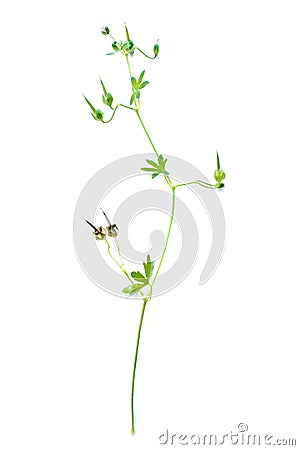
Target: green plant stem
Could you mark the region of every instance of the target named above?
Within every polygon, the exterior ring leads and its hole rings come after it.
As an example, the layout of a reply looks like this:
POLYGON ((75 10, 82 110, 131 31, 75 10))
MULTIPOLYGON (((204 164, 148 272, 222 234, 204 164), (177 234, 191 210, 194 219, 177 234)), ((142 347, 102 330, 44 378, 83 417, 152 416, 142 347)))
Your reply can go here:
MULTIPOLYGON (((139 120, 146 135, 157 157, 159 156, 159 155, 149 134, 141 117, 139 112, 139 108, 137 104, 136 99, 134 99, 134 103, 136 108, 135 111, 139 120)), ((129 60, 128 55, 125 55, 128 69, 129 74, 130 78, 130 83, 132 76, 131 69, 129 60)), ((132 91, 134 91, 133 89, 133 85, 132 87, 132 91)))
MULTIPOLYGON (((172 200, 171 215, 168 229, 164 248, 152 283, 149 284, 150 289, 147 297, 143 297, 143 304, 138 331, 137 341, 134 362, 132 379, 131 400, 131 432, 133 435, 135 431, 134 410, 134 394, 136 371, 137 362, 138 358, 138 354, 142 325, 144 317, 145 309, 148 300, 151 300, 152 295, 152 291, 153 285, 157 277, 164 258, 169 240, 170 235, 174 217, 175 201, 175 188, 172 184, 171 180, 168 176, 164 176, 165 180, 168 185, 172 191, 172 200)), ((139 102, 137 106, 136 98, 134 101, 135 107, 135 111, 143 129, 154 152, 158 158, 159 154, 147 130, 139 112, 139 102)), ((125 55, 129 74, 131 82, 132 75, 131 71, 128 55, 125 55)))
POLYGON ((142 311, 141 313, 139 325, 137 339, 135 354, 134 364, 133 369, 132 383, 131 396, 131 433, 133 434, 135 433, 135 429, 134 408, 134 395, 135 379, 137 363, 139 347, 141 332, 144 316, 146 305, 148 300, 144 298, 143 303, 142 311))
POLYGON ((149 56, 140 49, 141 48, 135 47, 136 51, 137 50, 147 58, 152 60, 156 58, 156 56, 151 57, 149 56))
POLYGON ((151 285, 153 287, 161 267, 167 248, 171 231, 174 218, 175 202, 175 188, 174 186, 171 188, 172 192, 172 202, 170 220, 166 238, 164 248, 161 256, 159 262, 157 269, 152 282, 151 285))
MULTIPOLYGON (((121 263, 118 262, 112 254, 111 252, 111 248, 110 244, 106 238, 105 242, 106 241, 108 249, 108 253, 111 258, 115 263, 122 271, 126 277, 127 277, 131 284, 135 283, 134 282, 134 281, 130 276, 127 271, 124 264, 120 251, 119 243, 118 242, 116 238, 115 241, 119 257, 121 263)), ((142 300, 148 299, 143 292, 144 291, 140 291, 141 298, 144 299, 142 300)))
MULTIPOLYGON (((134 92, 134 88, 133 88, 131 79, 132 79, 131 67, 130 66, 129 57, 127 53, 125 56, 127 64, 129 74, 130 78, 130 81, 132 92, 134 92)), ((136 111, 138 107, 139 107, 137 103, 136 98, 134 98, 134 104, 136 109, 134 110, 136 111)))
POLYGON ((150 136, 146 128, 142 119, 138 110, 136 110, 136 113, 139 120, 146 135, 157 157, 159 156, 159 155, 150 136))
POLYGON ((134 282, 131 277, 130 277, 123 264, 120 264, 115 258, 112 254, 111 252, 111 248, 110 244, 107 239, 105 239, 106 245, 107 243, 108 253, 111 258, 115 263, 122 271, 127 278, 132 284, 134 282))
POLYGON ((103 123, 108 123, 112 121, 117 110, 119 106, 135 111, 136 111, 135 109, 131 107, 120 103, 121 104, 116 105, 116 107, 114 108, 110 108, 114 110, 112 115, 110 119, 108 121, 104 121, 103 119, 103 123))
POLYGON ((219 184, 212 185, 212 184, 204 182, 204 181, 199 180, 195 180, 190 182, 178 184, 174 186, 175 188, 183 186, 186 186, 194 184, 200 185, 201 187, 211 189, 217 189, 219 188, 219 184))

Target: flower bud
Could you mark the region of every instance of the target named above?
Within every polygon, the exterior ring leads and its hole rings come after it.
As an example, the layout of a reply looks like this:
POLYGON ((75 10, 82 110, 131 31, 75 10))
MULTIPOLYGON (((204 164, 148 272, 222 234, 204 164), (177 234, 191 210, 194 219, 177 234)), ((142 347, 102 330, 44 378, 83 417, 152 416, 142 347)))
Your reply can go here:
POLYGON ((219 155, 217 150, 216 154, 217 160, 217 168, 214 173, 214 177, 217 182, 219 186, 217 187, 224 187, 224 184, 221 182, 223 181, 225 177, 225 173, 224 172, 220 167, 220 160, 219 155))
POLYGON ((95 111, 91 113, 94 119, 98 121, 103 121, 103 112, 101 110, 97 109, 95 111))
POLYGON ((219 169, 214 172, 214 177, 218 184, 222 184, 221 183, 225 178, 225 174, 223 170, 221 169, 219 169))
POLYGON ((157 58, 157 56, 159 52, 159 46, 157 42, 154 46, 153 50, 155 58, 156 56, 157 58))
POLYGON ((101 26, 101 31, 102 35, 108 35, 110 32, 109 28, 107 26, 103 26, 102 28, 101 26))
POLYGON ((112 105, 113 101, 113 96, 109 93, 108 92, 105 96, 103 93, 102 98, 102 100, 104 104, 110 107, 112 105))

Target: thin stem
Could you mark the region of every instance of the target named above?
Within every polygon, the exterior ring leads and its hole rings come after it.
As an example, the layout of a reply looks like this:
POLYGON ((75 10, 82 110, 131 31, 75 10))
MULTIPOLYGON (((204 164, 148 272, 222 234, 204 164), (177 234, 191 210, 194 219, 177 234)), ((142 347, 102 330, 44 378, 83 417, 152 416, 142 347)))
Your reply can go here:
MULTIPOLYGON (((149 134, 140 115, 138 110, 139 108, 139 104, 137 105, 136 99, 134 99, 134 103, 136 108, 135 111, 138 117, 144 131, 155 153, 158 158, 159 155, 149 134)), ((130 78, 130 83, 131 81, 132 75, 128 55, 125 55, 128 69, 130 78)), ((134 90, 132 85, 131 83, 132 88, 132 92, 134 92, 134 90)))
POLYGON ((210 189, 215 189, 219 188, 219 184, 212 185, 212 184, 204 182, 204 181, 199 180, 195 180, 190 182, 178 184, 174 186, 175 188, 183 186, 189 186, 187 185, 197 184, 201 186, 202 187, 210 189))
MULTIPOLYGON (((175 202, 175 189, 172 184, 171 179, 167 176, 165 176, 165 179, 172 191, 172 201, 171 216, 169 225, 165 244, 155 276, 153 282, 149 284, 149 292, 147 297, 144 296, 142 292, 141 293, 143 296, 143 305, 139 324, 136 347, 134 362, 132 379, 131 400, 131 433, 134 434, 135 432, 134 405, 134 395, 135 383, 136 371, 140 339, 141 332, 145 310, 147 302, 151 299, 152 295, 152 288, 157 276, 164 258, 168 243, 172 226, 174 216, 175 202)), ((158 158, 159 155, 149 134, 139 113, 139 109, 140 103, 134 99, 135 111, 145 133, 151 145, 153 150, 158 158)), ((132 77, 130 65, 128 55, 125 55, 129 73, 130 81, 132 77)), ((134 91, 132 84, 132 91, 134 91)))
POLYGON ((151 57, 149 56, 140 49, 141 48, 135 47, 136 51, 137 50, 147 58, 149 59, 153 59, 152 60, 156 58, 156 56, 151 57))
POLYGON ((124 274, 128 279, 132 284, 133 282, 133 281, 131 277, 130 277, 123 264, 120 264, 115 258, 112 254, 111 252, 111 248, 110 244, 106 238, 105 241, 107 244, 108 249, 108 253, 109 255, 112 259, 122 271, 124 274))
POLYGON ((114 240, 114 241, 116 245, 120 261, 123 266, 124 266, 124 262, 121 254, 119 243, 116 237, 114 240))
POLYGON ((153 288, 153 286, 155 282, 162 264, 166 251, 168 244, 169 239, 174 218, 175 202, 175 188, 174 186, 170 189, 172 189, 172 200, 171 213, 169 225, 165 242, 165 245, 159 262, 155 275, 151 284, 153 288))
POLYGON ((136 113, 142 126, 145 133, 155 153, 158 158, 159 155, 150 136, 143 122, 138 110, 136 110, 136 113))
POLYGON ((139 325, 137 339, 135 355, 133 371, 132 380, 131 401, 131 433, 134 434, 135 432, 134 408, 134 397, 135 379, 138 354, 140 339, 141 332, 143 321, 146 306, 147 302, 147 299, 144 299, 143 304, 139 325))
POLYGON ((111 109, 114 109, 113 113, 111 117, 108 121, 103 121, 105 120, 101 121, 104 123, 108 123, 112 121, 116 112, 118 107, 120 106, 131 110, 136 111, 135 109, 131 107, 120 103, 121 104, 116 105, 116 107, 111 109))
MULTIPOLYGON (((105 242, 106 241, 108 249, 108 253, 109 255, 112 259, 122 271, 127 278, 130 282, 132 285, 134 282, 134 281, 129 275, 125 267, 122 256, 121 257, 120 247, 118 242, 116 238, 115 241, 119 257, 121 263, 118 262, 114 257, 111 252, 111 248, 110 244, 106 238, 105 242)), ((147 299, 147 298, 143 292, 142 289, 139 293, 141 297, 143 300, 147 299)))

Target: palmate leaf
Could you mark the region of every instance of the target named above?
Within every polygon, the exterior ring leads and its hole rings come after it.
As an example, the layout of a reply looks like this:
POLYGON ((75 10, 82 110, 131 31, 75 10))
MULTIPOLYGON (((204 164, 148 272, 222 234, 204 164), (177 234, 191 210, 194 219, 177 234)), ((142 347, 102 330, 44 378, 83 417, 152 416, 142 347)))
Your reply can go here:
POLYGON ((145 72, 145 70, 143 70, 139 76, 138 80, 134 77, 132 75, 131 80, 131 82, 133 90, 133 92, 130 99, 130 104, 131 106, 135 99, 139 99, 140 97, 140 89, 142 89, 149 84, 149 81, 146 81, 142 82, 145 72))
POLYGON ((142 171, 149 172, 153 172, 152 177, 153 180, 156 177, 161 174, 164 175, 169 175, 169 172, 165 170, 167 159, 164 159, 163 155, 159 155, 156 163, 152 160, 146 159, 147 163, 153 167, 145 167, 141 168, 142 171))
POLYGON ((132 272, 131 275, 134 280, 140 283, 143 283, 145 285, 149 283, 149 280, 146 278, 144 276, 141 272, 137 271, 139 272, 132 272))
POLYGON ((146 285, 138 283, 136 284, 132 284, 124 288, 123 288, 122 292, 129 295, 133 295, 138 293, 138 292, 146 285))
POLYGON ((144 275, 139 271, 135 271, 131 272, 131 277, 138 283, 133 283, 125 287, 122 291, 124 294, 128 294, 129 296, 137 294, 145 287, 150 284, 150 279, 153 273, 154 266, 154 262, 152 261, 151 260, 150 255, 147 255, 147 258, 145 262, 143 262, 144 269, 145 275, 144 275))

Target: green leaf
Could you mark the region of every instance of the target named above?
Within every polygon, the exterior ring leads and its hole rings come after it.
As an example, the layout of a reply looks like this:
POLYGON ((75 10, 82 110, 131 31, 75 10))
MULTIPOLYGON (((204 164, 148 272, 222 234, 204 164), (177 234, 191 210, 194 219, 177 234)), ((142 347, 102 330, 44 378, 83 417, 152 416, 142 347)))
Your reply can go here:
POLYGON ((144 269, 146 277, 149 280, 151 277, 153 273, 154 266, 154 262, 152 261, 151 260, 150 256, 148 253, 146 262, 143 262, 144 269))
POLYGON ((121 50, 120 49, 117 44, 115 40, 112 44, 112 48, 117 52, 121 50))
POLYGON ((143 88, 151 82, 148 81, 144 81, 139 87, 139 89, 142 89, 143 88))
POLYGON ((131 106, 134 100, 136 95, 136 91, 132 93, 134 94, 131 95, 130 102, 130 104, 131 106))
POLYGON ((140 97, 140 92, 138 89, 136 92, 136 98, 139 99, 140 97))
POLYGON ((141 170, 148 172, 155 172, 158 170, 154 168, 150 168, 148 167, 146 168, 141 168, 141 170))
POLYGON ((143 284, 138 283, 136 284, 132 284, 122 289, 122 292, 126 294, 133 295, 138 293, 145 285, 143 284))
POLYGON ((152 175, 152 180, 160 174, 167 175, 169 175, 169 172, 165 170, 167 159, 164 160, 164 159, 163 155, 159 155, 156 164, 154 161, 147 159, 146 160, 149 165, 154 167, 155 168, 149 167, 140 169, 147 172, 154 172, 152 175))
POLYGON ((139 272, 132 272, 131 274, 132 278, 139 283, 143 283, 145 285, 149 283, 149 280, 145 278, 143 274, 142 273, 138 271, 139 272))
POLYGON ((154 167, 158 168, 159 167, 158 164, 151 160, 147 159, 145 160, 149 163, 148 164, 153 166, 154 167))
POLYGON ((143 79, 145 72, 145 70, 143 70, 140 75, 138 79, 138 85, 140 86, 141 83, 143 79))
POLYGON ((135 77, 131 77, 131 81, 132 85, 135 90, 138 90, 139 87, 137 81, 135 77))

